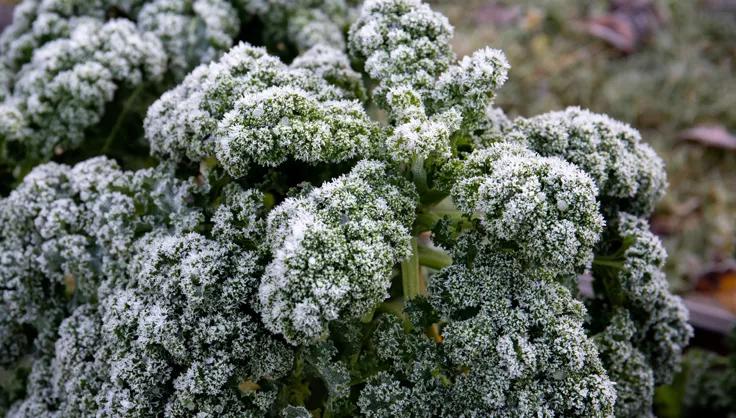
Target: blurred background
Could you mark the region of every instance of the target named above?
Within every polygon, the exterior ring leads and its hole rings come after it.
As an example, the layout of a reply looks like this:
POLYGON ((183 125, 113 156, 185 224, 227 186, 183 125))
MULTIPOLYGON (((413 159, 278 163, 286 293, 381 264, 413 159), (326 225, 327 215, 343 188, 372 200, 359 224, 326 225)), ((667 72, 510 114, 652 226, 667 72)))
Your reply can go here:
MULTIPOLYGON (((685 296, 697 334, 686 356, 683 371, 672 385, 658 389, 656 414, 663 417, 736 416, 736 334, 731 331, 736 321, 736 0, 430 0, 434 8, 446 14, 455 28, 455 49, 460 57, 487 45, 505 51, 511 64, 510 77, 495 103, 511 116, 529 116, 575 104, 634 125, 666 162, 671 186, 651 219, 652 228, 663 240, 669 252, 667 270, 673 290, 685 296)), ((12 20, 13 0, 0 0, 0 29, 12 20)))

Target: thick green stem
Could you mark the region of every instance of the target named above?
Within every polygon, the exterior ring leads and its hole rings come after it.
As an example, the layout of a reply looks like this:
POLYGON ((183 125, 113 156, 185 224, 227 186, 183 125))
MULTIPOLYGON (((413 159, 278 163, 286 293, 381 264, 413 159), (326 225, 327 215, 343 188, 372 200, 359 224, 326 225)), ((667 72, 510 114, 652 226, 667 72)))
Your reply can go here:
POLYGON ((412 163, 411 170, 413 180, 416 186, 419 190, 420 194, 428 189, 427 182, 427 177, 426 172, 424 168, 424 159, 418 159, 412 163))
POLYGON ((445 218, 454 223, 465 226, 471 226, 471 225, 461 212, 451 207, 449 209, 445 204, 432 207, 421 207, 417 215, 414 225, 413 232, 416 234, 423 232, 432 230, 438 221, 445 218))
POLYGON ((438 270, 448 266, 452 263, 452 258, 448 254, 441 250, 423 245, 418 245, 418 260, 419 264, 433 269, 438 270))
POLYGON ((419 260, 417 243, 416 238, 412 238, 411 244, 412 246, 412 255, 401 263, 402 279, 402 287, 405 300, 409 300, 419 295, 421 287, 419 269, 419 260))
POLYGON ((596 257, 593 261, 593 266, 600 266, 611 267, 617 269, 623 268, 623 260, 619 259, 603 257, 596 257))
POLYGON ((424 212, 417 214, 414 224, 413 231, 414 234, 418 234, 427 231, 431 231, 434 226, 440 218, 439 216, 429 213, 424 212))

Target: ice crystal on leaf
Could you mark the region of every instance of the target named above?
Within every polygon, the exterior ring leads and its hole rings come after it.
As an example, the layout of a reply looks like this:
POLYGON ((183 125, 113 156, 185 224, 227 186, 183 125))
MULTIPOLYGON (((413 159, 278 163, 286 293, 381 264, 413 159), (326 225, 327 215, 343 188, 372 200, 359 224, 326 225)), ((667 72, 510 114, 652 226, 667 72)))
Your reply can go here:
POLYGON ((282 334, 294 344, 317 339, 326 333, 329 321, 345 317, 359 318, 387 296, 393 264, 409 255, 409 227, 412 221, 416 196, 412 186, 400 178, 386 175, 387 165, 377 162, 365 161, 360 163, 348 174, 323 185, 303 197, 287 199, 269 214, 267 233, 274 260, 267 266, 259 291, 264 321, 271 330, 282 334))
POLYGON ((533 265, 539 265, 562 272, 584 269, 591 261, 593 248, 599 237, 603 223, 596 200, 597 189, 590 178, 574 166, 557 158, 541 157, 526 148, 507 144, 498 144, 474 152, 465 161, 459 178, 452 191, 453 198, 460 209, 468 215, 478 214, 481 224, 489 239, 500 248, 507 247, 518 254, 519 258, 533 265))
POLYGON ((307 65, 307 59, 295 62, 291 68, 262 50, 241 43, 217 62, 197 68, 176 88, 166 93, 150 108, 146 122, 146 135, 155 154, 177 160, 185 158, 196 161, 214 156, 232 176, 239 177, 245 174, 251 165, 273 166, 284 162, 288 157, 305 162, 338 162, 370 154, 377 129, 353 95, 354 91, 347 91, 329 83, 326 79, 338 80, 330 71, 307 65))
POLYGON ((492 104, 511 67, 501 51, 486 47, 457 60, 450 44, 453 30, 447 19, 419 0, 39 0, 23 0, 0 40, 0 411, 10 417, 344 417, 348 416, 469 417, 574 417, 651 416, 655 386, 671 381, 692 332, 683 302, 669 291, 662 268, 667 254, 646 220, 667 186, 662 162, 631 126, 579 108, 513 119, 492 104), (593 297, 580 296, 576 280, 583 273, 592 277, 593 297))
POLYGON ((662 160, 656 155, 649 145, 642 143, 640 133, 628 125, 606 117, 573 106, 563 111, 547 113, 527 119, 520 118, 515 121, 511 136, 527 144, 532 149, 546 156, 558 156, 580 167, 594 179, 600 190, 602 199, 611 200, 611 204, 620 206, 624 210, 637 214, 646 214, 652 211, 654 206, 665 191, 667 183, 662 160))

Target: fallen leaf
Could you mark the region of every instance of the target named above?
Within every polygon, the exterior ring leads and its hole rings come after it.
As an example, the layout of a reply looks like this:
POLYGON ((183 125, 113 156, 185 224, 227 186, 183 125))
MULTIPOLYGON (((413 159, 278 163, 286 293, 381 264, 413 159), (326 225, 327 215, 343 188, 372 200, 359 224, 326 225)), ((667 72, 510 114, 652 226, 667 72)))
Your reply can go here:
POLYGON ((721 277, 718 289, 715 291, 714 296, 717 301, 727 309, 732 312, 736 313, 736 272, 732 272, 721 277))
POLYGON ((620 51, 626 53, 632 53, 654 34, 663 20, 652 0, 610 0, 610 13, 607 15, 590 18, 583 22, 583 28, 587 33, 604 41, 620 51))
POLYGON ((717 301, 725 308, 731 312, 736 313, 736 260, 729 260, 711 268, 698 277, 695 287, 696 292, 708 295, 717 301))
POLYGON ((480 24, 487 23, 491 23, 499 26, 512 24, 518 21, 521 17, 521 8, 519 5, 511 6, 495 3, 490 3, 478 8, 475 12, 475 22, 480 24))
POLYGON ((588 20, 587 25, 587 32, 591 35, 600 39, 608 43, 615 48, 623 52, 628 53, 634 52, 636 45, 636 35, 632 23, 627 19, 619 15, 608 15, 588 20))
POLYGON ((736 137, 730 133, 721 125, 701 125, 684 131, 677 136, 679 140, 695 142, 704 146, 732 150, 736 150, 736 137))

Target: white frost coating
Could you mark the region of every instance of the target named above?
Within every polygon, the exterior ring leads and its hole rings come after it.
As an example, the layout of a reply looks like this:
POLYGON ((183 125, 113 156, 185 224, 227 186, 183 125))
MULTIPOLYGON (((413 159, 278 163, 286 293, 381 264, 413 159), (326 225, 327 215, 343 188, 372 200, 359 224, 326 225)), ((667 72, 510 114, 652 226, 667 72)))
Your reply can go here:
POLYGON ((321 102, 305 90, 291 87, 270 87, 259 92, 248 95, 236 101, 219 123, 214 135, 216 156, 232 176, 239 177, 245 173, 249 165, 275 166, 283 162, 290 156, 296 160, 313 163, 323 161, 339 162, 357 157, 371 148, 375 131, 371 122, 358 102, 340 100, 321 102))
POLYGON ((231 244, 219 243, 193 233, 172 236, 152 234, 135 243, 127 284, 101 299, 100 304, 85 304, 78 307, 59 325, 59 339, 34 363, 29 385, 29 395, 11 410, 10 417, 40 416, 128 416, 142 418, 153 414, 171 417, 216 415, 229 418, 264 415, 275 399, 275 389, 264 389, 256 393, 244 394, 231 382, 244 379, 266 385, 272 380, 283 377, 292 365, 293 355, 285 343, 277 340, 264 329, 253 312, 242 310, 243 302, 253 297, 258 269, 254 255, 231 244))
MULTIPOLYGON (((53 155, 78 147, 86 140, 104 135, 95 130, 99 123, 107 120, 106 109, 123 107, 123 117, 126 112, 143 113, 148 100, 141 89, 148 90, 165 80, 181 78, 196 65, 217 58, 231 46, 241 26, 238 13, 228 0, 27 0, 17 7, 14 21, 0 38, 0 99, 4 101, 0 107, 0 163, 11 165, 28 165, 49 160, 53 155)), ((25 172, 17 170, 12 174, 19 178, 25 172)))
MULTIPOLYGON (((5 109, 0 114, 0 121, 12 117, 17 124, 17 113, 24 114, 22 145, 26 151, 26 158, 46 159, 57 149, 73 148, 79 145, 84 138, 85 130, 99 122, 104 113, 106 103, 112 102, 115 92, 123 86, 134 87, 145 81, 160 81, 166 69, 166 59, 159 41, 152 35, 141 32, 131 22, 124 20, 112 20, 104 24, 90 19, 77 25, 68 38, 53 41, 34 51, 32 60, 20 70, 16 77, 12 98, 5 102, 18 110, 5 109)), ((0 136, 10 139, 18 135, 18 126, 2 124, 0 136)))
POLYGON ((601 192, 601 199, 610 199, 623 210, 638 214, 649 214, 666 190, 667 182, 663 162, 648 145, 642 142, 640 133, 627 124, 614 120, 607 116, 593 113, 576 107, 570 107, 563 111, 547 113, 527 119, 517 119, 509 134, 512 140, 526 145, 545 156, 558 156, 576 165, 589 174, 596 182, 601 192))
POLYGON ((506 81, 509 65, 502 51, 484 48, 455 64, 450 44, 452 29, 445 17, 431 10, 427 4, 412 0, 372 0, 365 3, 358 19, 351 27, 349 47, 352 58, 363 64, 366 73, 378 83, 371 95, 378 105, 389 111, 391 127, 386 145, 387 153, 397 161, 410 161, 414 158, 427 158, 430 154, 448 159, 451 155, 451 135, 460 130, 472 136, 474 132, 486 128, 487 120, 484 111, 491 103, 497 90, 506 81))
POLYGON ((241 23, 236 10, 227 0, 156 0, 146 4, 141 10, 138 19, 140 28, 156 35, 161 41, 167 53, 171 70, 177 78, 183 78, 194 66, 216 59, 231 47, 241 23))
POLYGON ((393 114, 395 127, 389 130, 389 134, 386 140, 386 146, 388 157, 397 161, 410 161, 414 159, 425 159, 432 155, 448 158, 452 156, 450 136, 459 129, 462 118, 457 110, 451 109, 443 113, 428 117, 421 99, 416 91, 405 86, 391 89, 388 93, 386 99, 393 114))
POLYGON ((368 75, 379 82, 374 94, 379 101, 385 97, 391 87, 402 85, 407 85, 415 89, 423 96, 427 96, 429 91, 433 88, 435 79, 448 68, 454 57, 450 44, 453 30, 446 17, 431 10, 429 6, 418 0, 369 0, 364 3, 357 21, 351 26, 349 36, 349 47, 352 58, 362 62, 368 75))
POLYGON ((398 261, 408 255, 409 235, 408 227, 412 221, 415 195, 412 187, 399 178, 387 174, 383 163, 363 161, 348 174, 325 184, 301 198, 290 198, 273 210, 268 217, 267 235, 272 249, 273 259, 267 267, 259 289, 259 295, 264 323, 274 332, 283 334, 289 342, 295 344, 313 341, 328 332, 327 325, 335 319, 360 317, 385 298, 390 281, 391 268, 398 261))
POLYGON ((380 418, 398 409, 408 416, 457 416, 457 410, 466 416, 557 416, 612 417, 616 396, 615 387, 602 366, 593 340, 587 337, 584 327, 586 312, 583 304, 574 299, 568 290, 554 280, 554 276, 536 268, 526 269, 511 256, 493 252, 492 248, 480 244, 476 236, 467 236, 464 245, 475 246, 477 257, 467 266, 459 253, 455 255, 458 262, 433 276, 429 286, 429 303, 434 312, 432 319, 441 323, 442 347, 427 341, 421 328, 408 335, 397 318, 379 321, 372 342, 380 359, 388 364, 388 370, 373 377, 362 392, 358 404, 363 415, 380 418), (434 399, 443 399, 439 408, 430 402, 434 399))
MULTIPOLYGON (((185 230, 193 227, 200 220, 198 210, 187 207, 192 187, 176 179, 164 168, 127 172, 120 170, 114 161, 100 157, 82 162, 73 167, 50 163, 36 167, 8 197, 0 200, 0 221, 4 226, 0 233, 0 329, 11 329, 24 323, 42 333, 57 325, 67 308, 98 297, 120 281, 126 281, 125 270, 132 253, 132 244, 143 229, 160 229, 185 230)), ((0 353, 13 350, 15 333, 0 333, 0 353)))
POLYGON ((636 325, 625 310, 616 310, 613 315, 608 326, 601 332, 594 337, 602 361, 611 379, 615 382, 617 395, 616 406, 616 416, 625 417, 640 417, 653 418, 652 408, 655 384, 653 370, 646 357, 633 342, 637 330, 636 325))
POLYGON ((599 206, 596 201, 597 189, 590 177, 572 165, 557 158, 542 157, 518 145, 496 144, 485 149, 476 151, 469 156, 452 191, 453 198, 458 207, 468 215, 478 215, 489 240, 501 248, 508 247, 518 253, 518 257, 530 263, 562 272, 573 273, 584 270, 591 263, 593 246, 597 243, 603 224, 603 219, 598 210, 599 206))
POLYGON ((681 299, 670 292, 668 282, 662 270, 666 257, 666 252, 659 238, 650 231, 648 220, 621 211, 616 219, 612 220, 608 232, 612 238, 604 242, 601 249, 603 254, 617 252, 620 248, 612 248, 610 242, 623 242, 625 246, 621 263, 621 268, 610 273, 604 266, 594 266, 594 280, 603 280, 607 276, 614 276, 616 281, 606 288, 612 294, 602 293, 605 297, 609 297, 614 307, 624 309, 630 313, 635 326, 635 333, 632 339, 633 345, 646 356, 657 384, 669 383, 678 369, 683 350, 692 335, 693 329, 688 323, 688 313, 681 299))
POLYGON ((326 80, 330 83, 339 87, 348 92, 353 93, 354 97, 359 98, 364 98, 365 93, 361 74, 352 69, 350 63, 349 58, 343 50, 322 44, 317 44, 302 54, 295 58, 290 65, 291 68, 303 68, 311 71, 317 76, 326 80))
POLYGON ((271 166, 279 164, 289 157, 306 162, 335 162, 372 154, 377 130, 358 102, 349 100, 352 94, 327 82, 317 68, 288 67, 261 49, 242 44, 230 51, 217 62, 199 67, 192 72, 180 86, 166 93, 150 107, 145 124, 146 135, 154 154, 177 161, 186 158, 196 161, 215 155, 231 175, 238 177, 244 175, 252 164, 271 166))
POLYGON ((483 48, 464 58, 457 64, 452 66, 446 71, 440 75, 429 99, 434 112, 442 111, 457 106, 462 110, 464 118, 463 122, 467 129, 476 127, 482 120, 485 115, 485 109, 491 104, 497 90, 506 82, 508 70, 510 66, 504 54, 499 50, 488 48, 483 48))

